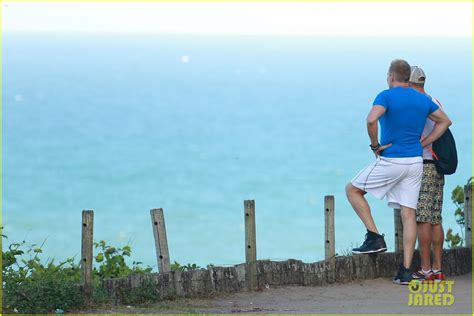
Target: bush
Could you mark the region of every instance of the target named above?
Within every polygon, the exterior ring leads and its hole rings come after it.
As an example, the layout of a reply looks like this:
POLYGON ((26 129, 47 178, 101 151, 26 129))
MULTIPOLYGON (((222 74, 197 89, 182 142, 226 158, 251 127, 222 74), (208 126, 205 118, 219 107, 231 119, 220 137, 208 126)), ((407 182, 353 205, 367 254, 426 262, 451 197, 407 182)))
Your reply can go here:
POLYGON ((125 246, 121 248, 117 248, 106 244, 106 243, 103 239, 99 242, 94 242, 94 247, 100 251, 95 257, 95 261, 100 264, 98 269, 94 267, 94 273, 102 279, 109 278, 125 277, 132 273, 149 273, 152 271, 152 267, 142 268, 141 266, 142 262, 133 261, 131 269, 125 262, 125 257, 130 257, 132 251, 130 246, 125 246))
POLYGON ((24 241, 21 243, 14 243, 9 246, 8 251, 2 253, 3 301, 3 307, 5 312, 9 313, 13 312, 26 313, 47 313, 59 309, 65 310, 82 306, 84 302, 80 289, 78 285, 80 281, 80 268, 78 264, 74 263, 74 259, 70 258, 56 264, 52 258, 42 264, 39 255, 43 250, 35 245, 28 246, 28 249, 24 250, 26 246, 24 241), (22 258, 29 255, 27 259, 22 258))
MULTIPOLYGON (((48 313, 56 311, 60 312, 83 307, 85 302, 80 288, 81 280, 81 271, 79 261, 72 258, 56 263, 54 259, 49 259, 43 262, 40 257, 44 243, 40 246, 34 245, 27 245, 24 240, 22 243, 13 243, 9 246, 7 251, 2 251, 3 301, 3 308, 5 313, 48 313)), ((143 268, 140 262, 133 262, 131 268, 126 264, 125 257, 130 257, 132 251, 130 245, 122 248, 117 248, 107 245, 105 241, 95 242, 95 248, 100 251, 95 257, 96 265, 93 271, 93 302, 101 304, 107 301, 107 296, 100 283, 104 278, 125 277, 132 273, 151 273, 152 267, 143 268)), ((138 302, 156 299, 156 291, 149 286, 132 293, 129 300, 138 302)), ((1 235, 4 239, 8 237, 1 235)))

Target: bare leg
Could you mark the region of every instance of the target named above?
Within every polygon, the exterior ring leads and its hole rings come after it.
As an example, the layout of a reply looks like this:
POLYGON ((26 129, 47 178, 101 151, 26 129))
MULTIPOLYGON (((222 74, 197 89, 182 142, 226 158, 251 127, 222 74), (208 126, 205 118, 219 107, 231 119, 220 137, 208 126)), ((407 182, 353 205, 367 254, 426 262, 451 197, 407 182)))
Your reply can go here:
POLYGON ((346 194, 349 201, 353 208, 360 218, 368 230, 379 234, 372 217, 370 208, 367 201, 364 196, 366 192, 357 188, 350 183, 346 187, 346 194))
POLYGON ((441 269, 442 257, 443 246, 444 240, 444 233, 443 228, 441 224, 435 224, 437 225, 432 225, 432 232, 433 254, 433 264, 432 268, 437 270, 441 269))
POLYGON ((432 239, 432 225, 429 223, 417 223, 418 237, 418 241, 421 263, 421 268, 426 271, 431 268, 430 259, 430 255, 432 239))
POLYGON ((415 209, 409 208, 401 205, 401 215, 403 227, 403 236, 404 258, 403 263, 405 268, 410 269, 413 257, 416 240, 417 234, 417 229, 415 209))

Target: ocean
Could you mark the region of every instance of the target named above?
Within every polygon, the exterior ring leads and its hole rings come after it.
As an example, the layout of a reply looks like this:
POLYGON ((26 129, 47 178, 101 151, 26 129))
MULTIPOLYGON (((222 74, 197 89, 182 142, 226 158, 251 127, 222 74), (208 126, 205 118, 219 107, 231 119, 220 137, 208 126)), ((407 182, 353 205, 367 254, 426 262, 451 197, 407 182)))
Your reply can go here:
MULTIPOLYGON (((91 209, 95 211, 94 238, 116 246, 131 245, 131 261, 140 261, 157 269, 153 235, 149 211, 153 208, 164 208, 171 262, 223 265, 245 262, 244 233, 244 199, 255 199, 256 209, 257 259, 283 260, 291 258, 312 262, 324 259, 324 195, 335 195, 336 251, 341 256, 362 243, 366 230, 346 200, 344 187, 358 171, 375 159, 369 149, 365 118, 377 93, 386 88, 386 73, 391 59, 402 58, 424 69, 427 74, 427 91, 441 101, 453 123, 451 129, 457 141, 459 164, 456 174, 446 177, 443 226, 461 232, 454 219, 455 207, 450 198, 455 185, 464 185, 472 173, 472 115, 471 38, 347 38, 296 36, 223 36, 74 33, 3 33, 2 160, 3 197, 2 222, 7 239, 2 245, 25 240, 29 243, 43 244, 44 258, 53 257, 59 260, 74 256, 80 259, 82 210, 91 209)), ((368 197, 379 231, 385 234, 389 251, 394 249, 393 212, 384 202, 368 197)))

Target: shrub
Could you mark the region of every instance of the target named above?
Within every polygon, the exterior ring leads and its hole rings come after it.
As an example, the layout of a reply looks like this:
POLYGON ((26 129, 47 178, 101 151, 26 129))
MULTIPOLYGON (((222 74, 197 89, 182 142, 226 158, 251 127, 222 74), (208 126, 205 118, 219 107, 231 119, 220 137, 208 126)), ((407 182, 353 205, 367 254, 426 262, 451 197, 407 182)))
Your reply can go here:
POLYGON ((125 257, 130 257, 132 252, 131 247, 127 245, 121 248, 117 248, 106 244, 104 240, 98 242, 94 242, 94 247, 100 251, 95 257, 95 261, 100 264, 97 270, 94 266, 94 273, 98 275, 100 279, 109 278, 125 277, 132 273, 150 273, 153 267, 141 268, 142 262, 133 261, 131 268, 125 263, 125 257))
MULTIPOLYGON (((81 271, 79 261, 72 258, 56 263, 54 258, 43 262, 40 257, 44 243, 40 246, 27 244, 24 240, 22 243, 11 243, 7 251, 2 251, 3 303, 4 313, 48 313, 56 311, 65 311, 83 307, 85 302, 80 288, 81 280, 81 271)), ((143 268, 140 262, 133 262, 131 268, 126 264, 125 257, 130 257, 132 251, 130 246, 118 248, 107 245, 105 241, 95 242, 95 248, 100 251, 95 257, 96 265, 93 271, 93 303, 103 303, 107 301, 107 296, 100 283, 104 278, 125 277, 132 273, 151 273, 152 267, 143 268)), ((155 291, 148 286, 130 293, 129 300, 139 302, 158 298, 155 291)), ((1 235, 5 240, 8 237, 1 235)))
POLYGON ((26 313, 47 313, 59 309, 66 310, 82 306, 84 302, 80 289, 78 285, 80 280, 80 269, 79 265, 75 263, 73 258, 69 258, 56 264, 53 259, 49 259, 44 263, 42 263, 39 256, 42 252, 42 248, 35 245, 27 246, 24 241, 21 243, 14 243, 9 246, 7 251, 2 252, 3 304, 4 311, 9 313, 13 312, 26 313))

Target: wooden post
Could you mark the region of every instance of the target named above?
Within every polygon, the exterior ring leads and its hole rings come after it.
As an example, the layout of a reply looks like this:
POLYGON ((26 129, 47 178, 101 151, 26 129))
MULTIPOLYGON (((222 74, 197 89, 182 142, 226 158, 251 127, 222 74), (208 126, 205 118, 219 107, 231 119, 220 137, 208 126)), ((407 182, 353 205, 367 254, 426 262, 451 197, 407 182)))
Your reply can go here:
POLYGON ((335 209, 334 200, 334 196, 325 196, 324 204, 325 210, 324 215, 325 213, 325 259, 329 259, 335 257, 335 238, 334 215, 334 207, 335 209))
POLYGON ((244 209, 245 231, 245 250, 247 270, 246 273, 247 281, 247 285, 249 289, 256 289, 258 285, 257 282, 257 267, 256 262, 257 258, 256 243, 256 236, 255 213, 255 200, 244 200, 244 209))
POLYGON ((399 209, 394 209, 394 228, 395 252, 400 253, 398 252, 403 252, 403 226, 401 216, 401 210, 399 209))
POLYGON ((165 224, 163 209, 161 208, 150 210, 152 225, 155 241, 157 260, 159 272, 170 272, 170 260, 167 239, 165 224))
POLYGON ((335 261, 336 263, 335 254, 335 234, 334 213, 335 209, 334 196, 325 196, 324 201, 325 235, 325 257, 327 268, 327 281, 332 284, 335 280, 335 261))
POLYGON ((464 195, 465 199, 464 204, 465 229, 465 244, 468 248, 472 247, 472 210, 473 212, 472 203, 472 184, 469 184, 464 186, 464 195))
POLYGON ((94 214, 92 210, 83 210, 82 215, 82 238, 81 261, 82 282, 83 286, 83 293, 85 296, 86 302, 88 305, 91 301, 92 293, 92 277, 93 255, 93 222, 94 214))

